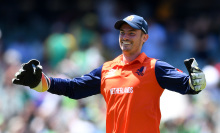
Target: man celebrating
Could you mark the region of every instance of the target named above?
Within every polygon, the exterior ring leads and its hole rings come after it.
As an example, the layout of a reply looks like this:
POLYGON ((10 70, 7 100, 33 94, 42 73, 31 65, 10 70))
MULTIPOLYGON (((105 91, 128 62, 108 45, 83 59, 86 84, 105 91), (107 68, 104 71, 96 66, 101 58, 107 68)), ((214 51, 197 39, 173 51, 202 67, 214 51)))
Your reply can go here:
POLYGON ((27 63, 23 64, 21 69, 15 74, 16 78, 13 79, 13 83, 28 86, 31 88, 40 92, 47 91, 54 94, 67 96, 73 99, 78 99, 101 93, 105 99, 107 107, 106 118, 106 133, 160 133, 159 128, 161 116, 159 102, 160 104, 160 97, 165 89, 177 92, 183 94, 197 94, 206 87, 205 74, 200 70, 194 58, 189 59, 184 61, 185 64, 190 75, 188 75, 177 69, 165 62, 147 57, 145 53, 141 53, 142 46, 148 39, 148 26, 146 21, 142 17, 135 15, 131 15, 121 20, 118 21, 114 24, 116 29, 120 30, 119 39, 119 44, 122 51, 122 54, 117 57, 113 60, 105 63, 103 65, 89 73, 81 77, 72 79, 64 79, 48 77, 42 72, 42 68, 37 60, 32 60, 27 63))

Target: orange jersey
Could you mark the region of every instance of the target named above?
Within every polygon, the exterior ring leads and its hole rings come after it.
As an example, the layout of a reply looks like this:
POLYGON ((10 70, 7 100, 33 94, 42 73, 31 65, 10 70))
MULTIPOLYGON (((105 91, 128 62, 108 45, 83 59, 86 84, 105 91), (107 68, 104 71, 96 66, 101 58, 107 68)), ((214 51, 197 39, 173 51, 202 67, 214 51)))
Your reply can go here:
POLYGON ((168 89, 182 94, 196 94, 200 92, 200 91, 197 92, 190 88, 189 81, 189 75, 186 74, 167 63, 162 61, 147 57, 145 53, 141 53, 136 59, 128 64, 122 64, 122 55, 118 56, 117 58, 112 61, 107 62, 98 68, 93 70, 88 74, 72 79, 50 78, 51 83, 48 91, 55 94, 68 96, 73 99, 78 99, 83 98, 97 94, 101 93, 104 97, 107 106, 106 121, 106 133, 159 133, 159 126, 161 117, 159 103, 160 105, 160 97, 164 90, 164 89, 168 89))
POLYGON ((161 116, 159 104, 160 104, 160 97, 164 89, 160 87, 157 81, 155 74, 155 68, 156 59, 151 58, 147 57, 143 52, 133 61, 128 64, 123 64, 122 61, 122 55, 121 55, 112 61, 105 63, 102 68, 101 83, 101 94, 103 95, 107 105, 106 120, 106 133, 159 133, 159 128, 161 116))

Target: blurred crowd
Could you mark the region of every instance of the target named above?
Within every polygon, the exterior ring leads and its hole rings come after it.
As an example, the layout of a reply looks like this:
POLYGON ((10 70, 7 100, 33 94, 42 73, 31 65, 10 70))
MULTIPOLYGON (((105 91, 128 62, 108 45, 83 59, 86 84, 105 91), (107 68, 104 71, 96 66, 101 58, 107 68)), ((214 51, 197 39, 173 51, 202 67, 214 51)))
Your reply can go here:
POLYGON ((58 96, 45 92, 39 93, 26 87, 14 85, 10 82, 22 64, 32 59, 38 59, 41 63, 45 74, 52 77, 69 78, 78 77, 89 72, 103 64, 104 62, 112 59, 121 53, 118 42, 118 31, 114 29, 114 24, 116 20, 121 19, 130 14, 137 14, 142 16, 147 20, 149 27, 149 39, 144 45, 142 51, 146 53, 149 57, 153 57, 167 62, 187 73, 183 60, 188 58, 195 57, 200 67, 205 73, 207 81, 207 87, 198 95, 182 95, 165 91, 161 99, 161 110, 162 114, 161 127, 161 133, 220 133, 220 127, 220 29, 220 2, 217 0, 203 0, 185 1, 181 0, 135 1, 136 2, 117 0, 77 0, 73 1, 69 0, 23 0, 12 3, 4 0, 0 2, 0 105, 0 133, 105 133, 105 114, 106 108, 104 99, 101 95, 97 95, 78 100, 73 100, 63 96, 58 96))

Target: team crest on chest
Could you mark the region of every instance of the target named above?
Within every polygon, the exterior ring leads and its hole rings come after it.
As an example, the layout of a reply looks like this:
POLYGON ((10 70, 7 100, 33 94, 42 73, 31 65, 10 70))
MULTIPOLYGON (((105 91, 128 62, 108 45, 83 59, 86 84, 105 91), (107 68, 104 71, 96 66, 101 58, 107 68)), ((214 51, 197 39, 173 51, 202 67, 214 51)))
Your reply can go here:
POLYGON ((144 75, 146 70, 146 66, 142 66, 139 70, 138 68, 136 72, 139 76, 143 76, 144 75))

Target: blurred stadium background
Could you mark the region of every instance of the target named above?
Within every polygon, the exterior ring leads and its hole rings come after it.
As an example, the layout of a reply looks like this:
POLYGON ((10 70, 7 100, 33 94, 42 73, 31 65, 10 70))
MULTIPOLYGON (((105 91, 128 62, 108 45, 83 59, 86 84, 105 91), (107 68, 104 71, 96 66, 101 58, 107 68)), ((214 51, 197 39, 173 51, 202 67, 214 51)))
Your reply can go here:
POLYGON ((137 14, 143 16, 147 21, 149 25, 149 39, 143 47, 143 51, 149 56, 164 60, 187 73, 183 61, 185 58, 195 57, 206 75, 207 81, 207 88, 198 95, 192 96, 183 96, 179 94, 167 91, 162 95, 161 102, 162 119, 161 124, 161 133, 220 133, 220 46, 220 0, 155 0, 142 1, 138 0, 133 1, 113 0, 22 0, 18 1, 14 0, 1 0, 0 3, 0 116, 0 133, 105 133, 105 103, 101 94, 76 101, 63 96, 54 95, 47 93, 38 93, 25 87, 12 85, 11 81, 15 73, 19 69, 21 64, 34 58, 40 60, 46 74, 54 77, 73 78, 89 72, 100 65, 104 62, 112 59, 121 53, 118 44, 118 32, 113 27, 115 21, 131 14, 137 14))

